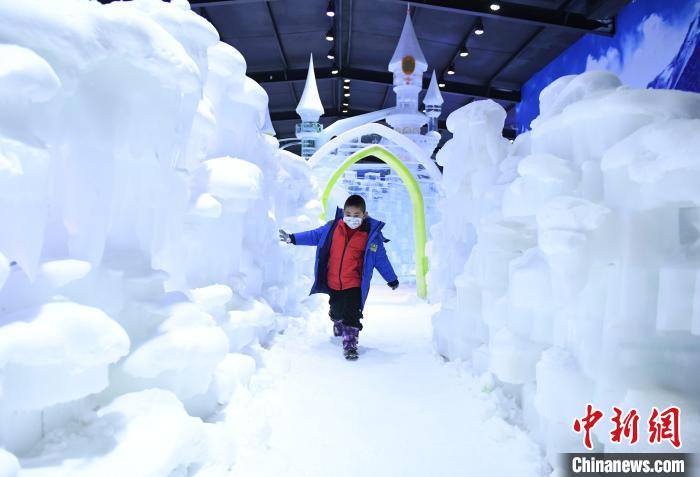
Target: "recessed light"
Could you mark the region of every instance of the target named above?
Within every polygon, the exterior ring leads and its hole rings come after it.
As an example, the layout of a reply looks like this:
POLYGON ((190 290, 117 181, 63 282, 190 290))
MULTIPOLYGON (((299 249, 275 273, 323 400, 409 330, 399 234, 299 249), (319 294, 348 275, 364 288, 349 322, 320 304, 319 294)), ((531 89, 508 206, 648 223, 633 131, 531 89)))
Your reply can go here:
POLYGON ((344 86, 343 84, 343 88, 346 90, 349 90, 350 88, 350 86, 346 84, 344 86))
POLYGON ((350 83, 351 81, 351 80, 346 78, 345 80, 344 78, 344 83, 350 83))
POLYGON ((485 31, 482 20, 479 18, 475 26, 474 31, 475 35, 479 35, 477 36, 484 35, 485 31))
POLYGON ((345 98, 350 97, 350 93, 348 92, 347 91, 344 95, 345 98))
POLYGON ((500 5, 496 3, 492 3, 490 6, 490 9, 493 11, 497 11, 501 9, 500 5))

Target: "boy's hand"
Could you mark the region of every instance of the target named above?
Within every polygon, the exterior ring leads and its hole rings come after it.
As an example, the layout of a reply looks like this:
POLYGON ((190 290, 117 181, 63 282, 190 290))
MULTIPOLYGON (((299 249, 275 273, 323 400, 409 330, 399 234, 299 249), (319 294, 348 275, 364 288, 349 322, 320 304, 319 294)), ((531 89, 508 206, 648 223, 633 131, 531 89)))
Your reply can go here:
POLYGON ((395 280, 387 283, 387 284, 392 290, 396 290, 398 288, 399 284, 399 280, 397 279, 395 280))
POLYGON ((292 243, 292 240, 290 234, 281 229, 279 229, 279 236, 281 241, 287 243, 292 243))

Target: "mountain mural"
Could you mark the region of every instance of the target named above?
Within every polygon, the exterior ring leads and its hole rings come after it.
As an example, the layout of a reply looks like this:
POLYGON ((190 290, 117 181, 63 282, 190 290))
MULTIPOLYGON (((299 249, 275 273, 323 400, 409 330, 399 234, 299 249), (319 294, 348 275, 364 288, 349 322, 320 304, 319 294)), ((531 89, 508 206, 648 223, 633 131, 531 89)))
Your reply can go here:
POLYGON ((648 86, 652 88, 663 89, 679 89, 689 91, 700 91, 700 11, 698 11, 693 21, 689 27, 685 39, 681 48, 671 62, 648 86))
POLYGON ((637 88, 674 89, 696 92, 700 92, 700 0, 631 0, 616 16, 616 33, 612 36, 589 34, 585 35, 544 68, 532 76, 521 88, 521 101, 516 107, 516 126, 519 133, 528 130, 531 122, 539 113, 539 95, 544 88, 559 77, 594 70, 602 70, 614 72, 625 85, 637 88))

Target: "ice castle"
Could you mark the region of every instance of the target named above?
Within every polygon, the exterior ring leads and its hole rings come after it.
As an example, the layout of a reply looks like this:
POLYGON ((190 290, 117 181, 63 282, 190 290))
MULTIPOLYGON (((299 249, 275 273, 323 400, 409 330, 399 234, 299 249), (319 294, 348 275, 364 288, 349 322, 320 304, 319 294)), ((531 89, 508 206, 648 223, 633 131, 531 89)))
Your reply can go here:
POLYGON ((415 282, 420 296, 426 296, 425 276, 428 266, 425 250, 430 226, 437 222, 436 202, 441 190, 441 174, 431 157, 441 138, 436 126, 443 101, 434 73, 423 101, 424 111, 419 111, 419 95, 422 89, 423 73, 427 71, 428 65, 417 38, 408 12, 396 50, 388 64, 388 70, 393 73, 393 89, 396 95, 396 106, 337 121, 324 130, 319 121, 324 112, 317 88, 311 57, 305 87, 296 111, 302 121, 296 128, 297 137, 302 141, 302 155, 307 158, 324 191, 323 200, 326 219, 334 214, 336 204, 342 206, 347 195, 356 193, 365 197, 370 215, 387 223, 383 234, 392 241, 386 250, 402 282, 415 282), (366 158, 379 159, 384 162, 357 162, 366 158))

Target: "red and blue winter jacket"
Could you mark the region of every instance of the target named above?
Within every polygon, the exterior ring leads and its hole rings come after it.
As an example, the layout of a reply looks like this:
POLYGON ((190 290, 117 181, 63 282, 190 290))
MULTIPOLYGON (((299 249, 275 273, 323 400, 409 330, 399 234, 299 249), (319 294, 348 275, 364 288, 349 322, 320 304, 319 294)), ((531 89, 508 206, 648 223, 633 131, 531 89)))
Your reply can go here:
POLYGON ((364 220, 359 228, 351 229, 341 219, 337 224, 332 235, 327 274, 327 285, 333 290, 344 290, 361 287, 362 275, 365 251, 370 229, 368 221, 364 220))
POLYGON ((381 231, 385 224, 370 217, 364 220, 362 227, 354 233, 351 239, 347 241, 347 247, 340 248, 336 242, 332 261, 331 247, 335 235, 344 239, 348 237, 340 231, 336 235, 336 230, 342 220, 344 210, 337 208, 335 219, 314 230, 291 234, 292 244, 316 246, 315 279, 310 294, 319 293, 330 293, 331 287, 336 290, 358 285, 361 289, 361 309, 363 309, 369 290, 374 268, 378 270, 383 279, 388 283, 398 279, 387 256, 384 243, 389 241, 383 237, 381 231), (359 251, 355 250, 358 243, 364 242, 364 237, 358 234, 367 233, 366 241, 361 257, 357 256, 359 251), (354 282, 356 276, 353 269, 354 264, 361 267, 360 284, 354 282), (339 264, 338 259, 338 251, 344 249, 346 253, 351 253, 350 261, 343 266, 348 257, 343 257, 341 252, 339 264), (333 270, 338 270, 338 282, 333 275, 329 285, 329 264, 333 270))

